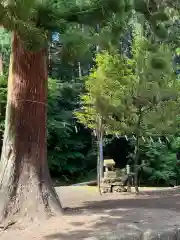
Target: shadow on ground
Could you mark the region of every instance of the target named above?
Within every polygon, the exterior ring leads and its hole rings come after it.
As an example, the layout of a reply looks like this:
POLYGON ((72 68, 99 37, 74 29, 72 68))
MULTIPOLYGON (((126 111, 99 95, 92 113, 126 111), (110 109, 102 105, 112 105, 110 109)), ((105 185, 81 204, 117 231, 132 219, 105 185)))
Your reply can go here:
MULTIPOLYGON (((86 201, 84 202, 82 207, 79 207, 65 208, 65 214, 78 214, 83 211, 86 210, 93 213, 93 211, 113 209, 122 208, 154 208, 179 211, 180 209, 180 188, 176 189, 178 188, 166 191, 143 192, 136 196, 137 195, 132 195, 132 198, 128 199, 120 199, 122 198, 114 199, 110 199, 104 200, 98 199, 95 201, 86 201)), ((119 196, 122 197, 122 195, 119 196)))
POLYGON ((143 230, 144 231, 150 229, 156 230, 161 229, 167 229, 176 226, 176 224, 180 223, 180 188, 170 190, 166 191, 144 192, 137 196, 133 197, 129 199, 99 199, 91 201, 85 201, 81 207, 74 207, 65 209, 65 217, 75 215, 75 220, 70 223, 71 224, 70 228, 65 231, 47 235, 43 239, 50 240, 76 240, 82 239, 93 236, 97 234, 105 233, 105 231, 119 231, 120 236, 125 232, 129 234, 132 232, 143 230), (83 216, 87 217, 90 216, 92 221, 83 220, 83 216))

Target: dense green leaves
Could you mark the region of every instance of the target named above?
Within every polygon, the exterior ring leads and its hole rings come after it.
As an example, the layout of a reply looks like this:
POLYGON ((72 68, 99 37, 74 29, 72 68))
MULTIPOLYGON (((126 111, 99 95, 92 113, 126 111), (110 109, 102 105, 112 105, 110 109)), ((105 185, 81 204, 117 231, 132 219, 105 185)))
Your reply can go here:
POLYGON ((102 52, 104 53, 97 55, 96 60, 96 66, 91 72, 89 76, 85 78, 85 94, 81 96, 81 103, 82 105, 81 110, 75 113, 75 114, 79 121, 91 129, 97 129, 98 120, 98 116, 102 117, 103 121, 103 131, 111 133, 114 131, 114 122, 119 123, 113 119, 113 115, 122 112, 120 108, 118 109, 116 108, 117 104, 123 108, 123 104, 124 98, 126 94, 126 87, 133 77, 132 73, 127 66, 128 63, 126 59, 120 58, 118 54, 114 55, 113 56, 106 52, 102 52))
POLYGON ((48 158, 50 169, 54 176, 62 180, 74 180, 81 176, 86 175, 86 170, 89 164, 90 153, 91 147, 91 135, 87 130, 83 129, 81 125, 77 124, 75 120, 73 115, 73 111, 78 105, 78 96, 82 86, 77 80, 67 83, 51 79, 49 81, 48 110, 48 158))
POLYGON ((77 125, 73 115, 73 109, 77 107, 78 101, 78 95, 81 90, 81 84, 77 81, 71 81, 71 83, 65 83, 51 79, 49 81, 48 110, 48 158, 50 169, 53 173, 54 177, 65 179, 60 174, 66 175, 66 178, 74 179, 78 176, 82 175, 82 171, 86 169, 87 165, 86 160, 86 156, 89 151, 88 147, 89 141, 90 136, 87 131, 83 130, 80 125, 77 125))
POLYGON ((108 18, 112 16, 115 12, 122 13, 130 11, 130 4, 128 0, 120 0, 122 1, 114 0, 107 0, 79 1, 79 2, 70 0, 66 1, 61 0, 57 1, 35 1, 25 1, 19 0, 17 1, 13 0, 5 3, 1 0, 0 21, 2 26, 8 30, 12 31, 16 31, 21 37, 25 44, 28 48, 36 51, 38 48, 42 48, 49 38, 49 32, 56 31, 62 31, 66 27, 65 23, 69 23, 71 22, 89 25, 93 25, 102 22, 107 23, 108 18))
POLYGON ((173 55, 167 45, 162 44, 153 51, 150 47, 151 42, 144 38, 141 25, 136 25, 136 29, 134 29, 132 47, 132 58, 128 58, 122 54, 119 54, 115 52, 110 54, 106 51, 102 52, 96 56, 96 65, 91 71, 88 77, 85 78, 85 92, 81 97, 81 102, 82 106, 80 110, 74 113, 80 122, 89 128, 97 131, 101 131, 106 134, 122 134, 135 135, 136 139, 135 144, 135 161, 136 177, 138 172, 137 167, 139 159, 139 148, 142 143, 141 136, 166 135, 176 133, 179 125, 179 119, 178 121, 180 98, 180 85, 175 75, 172 63, 173 55), (101 119, 101 127, 99 130, 99 119, 101 119))
MULTIPOLYGON (((76 108, 78 101, 78 94, 81 89, 81 85, 77 82, 69 84, 64 84, 61 82, 53 79, 49 79, 48 84, 48 120, 47 124, 48 130, 48 159, 51 172, 54 178, 58 178, 62 181, 68 181, 72 180, 76 181, 80 176, 82 177, 86 174, 86 170, 90 165, 90 167, 94 166, 92 157, 93 153, 91 151, 91 137, 90 133, 75 122, 73 115, 73 109, 76 108), (91 159, 92 163, 90 161, 91 159)), ((7 77, 0 77, 0 135, 2 140, 4 128, 4 123, 6 106, 7 88, 7 77)))
POLYGON ((21 0, 12 0, 5 3, 1 0, 0 20, 1 24, 8 30, 18 32, 27 47, 32 50, 36 50, 47 45, 45 45, 49 39, 49 32, 55 31, 62 32, 66 29, 68 23, 75 23, 88 25, 94 28, 98 23, 106 33, 110 31, 113 35, 120 31, 122 32, 124 28, 124 24, 131 15, 133 9, 143 14, 150 23, 154 29, 161 37, 165 37, 163 33, 163 26, 160 22, 169 20, 167 16, 162 9, 162 7, 160 12, 155 2, 153 8, 149 5, 153 5, 151 1, 147 3, 142 0, 104 0, 82 1, 69 0, 67 1, 61 0, 57 1, 53 0, 48 1, 48 0, 41 1, 35 0, 31 1, 29 0, 25 1, 21 0))
POLYGON ((141 177, 142 177, 141 181, 150 183, 153 185, 163 184, 166 185, 171 184, 175 184, 180 178, 180 170, 178 164, 177 166, 176 152, 179 151, 179 138, 175 138, 168 147, 164 142, 159 143, 158 141, 153 142, 144 144, 145 145, 141 147, 140 155, 141 161, 144 161, 144 165, 142 165, 142 173, 141 177))
POLYGON ((2 27, 0 30, 0 52, 3 64, 3 74, 7 76, 8 72, 9 72, 8 67, 9 69, 9 58, 11 50, 10 41, 11 43, 11 34, 4 29, 2 27))
POLYGON ((122 57, 118 54, 114 55, 109 55, 107 52, 97 55, 96 66, 88 77, 85 82, 86 93, 81 97, 82 103, 82 108, 76 115, 80 121, 82 123, 92 129, 96 129, 97 119, 98 114, 104 118, 104 130, 108 133, 108 127, 111 131, 116 131, 120 133, 132 134, 137 132, 137 128, 140 135, 157 133, 161 134, 166 128, 166 134, 174 128, 175 130, 176 116, 178 114, 179 94, 180 83, 176 79, 170 61, 172 61, 172 56, 166 46, 161 46, 156 53, 152 53, 147 50, 146 39, 134 37, 133 55, 133 59, 129 59, 122 57), (140 116, 141 120, 141 128, 137 125, 140 116), (165 124, 163 125, 161 124, 162 120, 165 124))
POLYGON ((6 106, 7 90, 7 78, 6 78, 3 76, 1 76, 0 79, 0 132, 1 140, 3 135, 4 129, 4 122, 5 116, 6 106))
MULTIPOLYGON (((81 1, 67 0, 34 1, 10 0, 6 6, 0 0, 0 22, 8 30, 17 32, 29 50, 36 50, 47 46, 51 33, 55 31, 60 32, 59 38, 56 42, 51 42, 50 63, 49 75, 59 80, 49 79, 48 109, 48 156, 51 172, 59 177, 61 173, 68 178, 79 177, 83 171, 89 168, 93 168, 96 156, 96 151, 91 151, 91 145, 92 139, 89 130, 85 129, 80 122, 92 130, 98 128, 100 118, 102 121, 104 134, 120 134, 151 135, 168 134, 176 131, 179 123, 177 116, 179 104, 179 85, 174 76, 172 63, 172 54, 168 46, 162 43, 167 34, 171 37, 165 40, 176 48, 178 47, 178 37, 174 38, 174 31, 178 36, 178 11, 165 9, 166 4, 164 0, 157 5, 152 1, 134 0, 103 0, 81 1), (131 58, 125 57, 122 52, 120 36, 127 30, 134 40, 125 39, 126 45, 128 41, 131 58), (94 65, 89 75, 89 69, 93 64, 93 59, 97 45, 102 52, 96 56, 94 65), (150 41, 142 37, 148 33, 146 31, 145 25, 151 34, 150 41), (140 29, 136 20, 137 12, 141 13, 140 29), (76 79, 85 73, 86 77, 81 81, 76 79), (168 25, 173 28, 167 31, 168 25), (138 126, 140 117, 142 123, 138 126), (75 118, 74 110, 79 123, 75 118), (162 40, 156 39, 158 35, 162 40), (129 27, 129 19, 132 20, 129 27), (156 34, 155 37, 152 28, 156 34), (135 24, 135 28, 131 34, 135 24)), ((0 37, 1 52, 7 65, 10 48, 9 45, 10 35, 2 30, 0 37)), ((6 96, 6 79, 0 81, 1 121, 3 131, 3 124, 6 96)), ((158 165, 174 165, 173 161, 168 160, 159 161, 158 165)), ((156 175, 160 174, 157 169, 156 175)))

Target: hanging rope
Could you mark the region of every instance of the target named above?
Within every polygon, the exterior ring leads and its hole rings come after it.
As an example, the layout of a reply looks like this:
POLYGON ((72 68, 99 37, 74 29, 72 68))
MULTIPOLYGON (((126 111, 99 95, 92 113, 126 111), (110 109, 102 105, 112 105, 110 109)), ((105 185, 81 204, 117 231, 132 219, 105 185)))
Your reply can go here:
POLYGON ((136 135, 133 135, 133 139, 136 140, 138 139, 134 136, 136 135))
POLYGON ((47 105, 47 103, 33 100, 27 99, 18 99, 15 101, 21 101, 33 103, 39 103, 37 104, 47 105))
MULTIPOLYGON (((146 139, 144 136, 141 136, 141 140, 142 139, 144 143, 148 141, 148 138, 149 138, 150 142, 153 143, 154 143, 154 141, 152 137, 151 136, 147 137, 146 139)), ((117 133, 115 134, 116 138, 121 139, 119 138, 123 137, 127 140, 125 141, 129 141, 129 139, 127 135, 121 136, 123 135, 118 135, 117 133)), ((158 136, 158 141, 160 144, 164 144, 163 143, 160 136, 159 138, 158 136)), ((133 134, 132 137, 134 140, 137 140, 136 136, 133 134)), ((170 142, 169 138, 166 136, 165 137, 168 142, 170 142)), ((97 131, 93 130, 94 135, 96 136, 96 132, 97 131)))
POLYGON ((75 132, 78 133, 78 130, 76 125, 75 128, 75 132))
POLYGON ((96 138, 97 135, 95 130, 93 130, 94 135, 96 138))
POLYGON ((169 143, 170 142, 168 137, 166 137, 166 139, 169 143))
POLYGON ((159 136, 158 140, 161 145, 162 143, 161 138, 159 136))
POLYGON ((143 143, 144 142, 146 142, 145 138, 142 136, 143 143))

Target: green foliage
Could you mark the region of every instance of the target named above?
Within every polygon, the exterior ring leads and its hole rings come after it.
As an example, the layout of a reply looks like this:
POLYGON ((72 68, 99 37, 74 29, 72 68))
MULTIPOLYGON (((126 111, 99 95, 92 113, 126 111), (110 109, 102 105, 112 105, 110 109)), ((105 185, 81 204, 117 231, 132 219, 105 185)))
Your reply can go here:
POLYGON ((76 1, 72 0, 64 1, 62 0, 57 2, 53 0, 49 1, 31 1, 14 0, 6 2, 0 0, 0 19, 1 25, 5 28, 10 31, 16 31, 21 37, 24 42, 25 46, 30 50, 34 50, 35 51, 46 46, 47 42, 49 38, 49 32, 56 31, 63 31, 67 24, 72 22, 89 25, 93 25, 108 20, 113 14, 117 12, 122 13, 126 13, 131 9, 131 5, 129 0, 120 0, 122 1, 114 0, 109 0, 105 1, 101 0, 85 1, 76 1))
MULTIPOLYGON (((180 112, 179 110, 180 98, 180 84, 175 75, 172 65, 172 61, 173 57, 170 49, 165 44, 161 44, 155 51, 151 51, 149 41, 143 37, 142 27, 137 25, 133 35, 132 58, 130 59, 115 52, 110 54, 106 50, 96 56, 96 65, 92 70, 88 77, 85 78, 85 92, 81 97, 81 102, 82 106, 81 110, 75 113, 80 122, 89 128, 98 130, 98 119, 102 119, 103 132, 107 134, 127 134, 136 136, 135 147, 135 155, 134 155, 136 174, 138 173, 139 149, 142 143, 140 138, 141 136, 164 135, 168 135, 176 132, 179 124, 178 116, 180 112)), ((166 164, 173 166, 173 160, 170 154, 166 164)), ((171 173, 165 173, 168 180, 171 176, 171 173)), ((155 174, 160 177, 158 172, 155 174)))
POLYGON ((72 62, 75 60, 77 61, 82 59, 85 55, 90 55, 92 59, 92 53, 91 49, 92 45, 94 32, 92 28, 75 24, 68 24, 68 27, 61 36, 61 42, 63 45, 61 52, 61 59, 62 59, 67 62, 72 62))
POLYGON ((140 136, 150 135, 155 134, 167 134, 172 131, 176 131, 177 118, 176 117, 179 113, 178 107, 179 103, 179 91, 180 85, 175 76, 172 65, 172 61, 173 57, 170 50, 166 45, 162 44, 160 46, 155 53, 149 52, 147 42, 142 36, 137 34, 134 38, 133 51, 133 58, 131 61, 131 66, 134 70, 134 78, 136 79, 129 87, 129 96, 127 96, 127 100, 130 110, 129 114, 134 116, 132 123, 128 124, 128 129, 133 133, 137 134, 137 130, 140 136), (140 121, 138 126, 139 119, 140 121))
MULTIPOLYGON (((162 92, 159 88, 163 89, 163 99, 171 97, 170 105, 163 106, 165 101, 154 110, 144 119, 145 123, 142 127, 142 133, 145 132, 149 135, 156 133, 157 126, 160 133, 168 128, 170 133, 172 128, 176 129, 176 124, 171 121, 177 113, 177 106, 172 95, 177 97, 176 90, 169 93, 174 77, 170 77, 172 66, 170 66, 171 56, 167 56, 164 44, 160 51, 156 44, 154 48, 149 43, 149 47, 154 51, 147 50, 148 42, 143 38, 137 41, 136 50, 139 51, 136 59, 128 59, 123 56, 113 52, 113 46, 119 47, 119 36, 124 31, 130 17, 132 8, 142 13, 157 33, 161 31, 161 38, 165 38, 166 28, 165 23, 168 19, 162 8, 160 13, 156 7, 149 12, 149 7, 145 1, 136 0, 134 6, 131 0, 110 0, 76 1, 72 0, 48 1, 19 1, 10 0, 5 7, 4 1, 0 1, 0 21, 3 26, 10 31, 15 30, 21 37, 28 49, 35 51, 42 47, 46 46, 51 32, 56 31, 60 32, 60 40, 54 50, 53 59, 53 66, 56 62, 56 70, 52 70, 51 74, 53 78, 61 79, 61 81, 49 80, 48 111, 48 157, 51 171, 58 176, 63 173, 68 177, 76 177, 88 168, 93 168, 97 153, 91 150, 91 134, 77 123, 73 115, 74 109, 79 109, 79 94, 84 93, 84 82, 85 80, 85 94, 81 97, 82 109, 76 115, 79 121, 91 129, 96 129, 99 116, 103 116, 103 124, 105 133, 132 133, 137 122, 137 110, 140 105, 150 109, 162 100, 162 92), (81 70, 87 74, 90 62, 92 66, 94 53, 93 46, 98 44, 101 50, 107 50, 96 56, 96 65, 86 79, 80 82, 74 80, 78 75, 77 62, 81 61, 81 70), (139 95, 137 95, 137 86, 141 77, 145 84, 139 88, 139 95), (171 83, 167 90, 164 79, 171 83), (169 120, 167 124, 161 124, 162 119, 169 120), (131 96, 136 96, 136 101, 132 100, 131 96), (76 124, 79 130, 77 134, 75 130, 76 124), (174 109, 169 115, 169 108, 174 109), (97 23, 100 28, 96 31, 97 23), (143 70, 143 74, 138 74, 143 70)), ((11 49, 5 45, 9 40, 9 34, 4 32, 0 38, 4 60, 6 49, 8 55, 11 49)), ((2 122, 3 124, 4 112, 3 97, 6 91, 2 84, 2 122)), ((175 84, 172 88, 177 89, 175 84)))
POLYGON ((50 79, 49 82, 48 109, 48 158, 50 169, 53 173, 54 176, 63 177, 59 175, 61 174, 69 178, 74 179, 81 175, 88 165, 85 161, 88 154, 89 151, 88 146, 89 141, 91 137, 86 130, 82 131, 81 126, 77 124, 73 116, 73 109, 77 107, 78 101, 78 95, 81 90, 81 84, 76 81, 69 83, 64 83, 56 80, 50 79))
POLYGON ((161 143, 157 142, 146 144, 145 145, 141 147, 141 154, 140 158, 146 162, 143 166, 143 180, 152 184, 165 184, 167 185, 179 180, 180 178, 180 170, 178 164, 177 166, 176 152, 178 151, 179 145, 177 142, 179 142, 178 137, 177 140, 175 140, 171 142, 171 146, 168 147, 165 143, 161 143))
POLYGON ((4 122, 6 109, 6 105, 7 91, 7 78, 3 76, 0 76, 0 138, 1 140, 3 135, 4 129, 4 122))
POLYGON ((102 116, 104 120, 105 131, 108 132, 108 130, 121 133, 137 134, 137 128, 138 130, 138 134, 143 135, 168 133, 168 130, 172 132, 177 124, 176 117, 179 112, 178 108, 179 102, 179 91, 180 86, 179 81, 177 81, 173 72, 171 61, 172 61, 172 57, 171 53, 165 45, 161 45, 156 53, 152 53, 147 50, 147 41, 141 37, 134 37, 133 59, 128 59, 117 54, 111 55, 106 52, 96 56, 96 66, 91 73, 86 79, 85 84, 86 93, 81 97, 82 103, 82 109, 76 115, 80 121, 82 123, 92 129, 96 129, 98 115, 102 116), (138 126, 139 118, 141 118, 141 122, 138 126))
MULTIPOLYGON (((20 0, 12 0, 7 2, 0 1, 0 22, 3 27, 10 31, 16 31, 21 37, 26 47, 30 50, 35 51, 46 46, 47 42, 49 39, 49 33, 56 31, 63 33, 69 29, 68 24, 75 23, 93 27, 100 23, 102 34, 106 34, 112 40, 112 36, 124 30, 126 21, 131 17, 132 10, 135 10, 143 14, 156 31, 161 37, 165 37, 163 33, 163 26, 160 22, 169 20, 167 16, 164 12, 162 6, 160 12, 154 2, 153 10, 151 7, 152 3, 141 0, 104 0, 80 1, 70 0, 66 1, 62 0, 57 1, 53 0, 36 1, 36 0, 31 1, 29 0, 24 1, 20 0)), ((93 34, 92 39, 95 37, 95 41, 99 41, 97 34, 93 34)), ((86 36, 85 35, 84 43, 86 40, 86 36)))
POLYGON ((11 41, 11 37, 10 33, 5 30, 6 29, 0 28, 0 48, 1 52, 2 52, 4 48, 9 48, 11 41))
MULTIPOLYGON (((73 117, 73 110, 76 106, 78 101, 78 95, 82 85, 76 82, 69 84, 64 84, 61 82, 53 79, 49 79, 48 84, 48 119, 47 123, 48 133, 48 158, 50 169, 54 176, 64 181, 66 181, 74 179, 74 181, 80 176, 84 176, 86 168, 93 168, 95 164, 93 166, 93 158, 96 154, 96 152, 91 152, 91 135, 87 131, 82 129, 82 127, 77 125, 73 117), (79 129, 77 133, 75 129, 76 124, 79 129)), ((0 132, 1 140, 3 135, 4 129, 4 123, 6 106, 7 88, 7 77, 0 77, 0 132)))
POLYGON ((148 1, 140 0, 135 0, 135 10, 143 15, 145 19, 149 24, 156 36, 163 40, 167 38, 168 34, 168 32, 165 26, 165 23, 168 22, 170 16, 167 14, 166 14, 165 10, 167 7, 165 2, 163 0, 161 6, 162 7, 159 7, 159 3, 153 0, 148 1))
POLYGON ((0 30, 0 51, 3 62, 3 72, 7 77, 9 65, 9 58, 11 50, 10 44, 11 42, 11 34, 4 29, 2 27, 0 30))
POLYGON ((126 89, 133 76, 131 71, 128 67, 128 63, 126 59, 119 57, 119 54, 111 55, 106 51, 96 56, 96 67, 93 68, 89 76, 85 78, 85 93, 81 97, 81 109, 75 112, 75 115, 81 123, 91 129, 98 129, 98 120, 101 116, 103 120, 103 131, 110 133, 114 132, 114 121, 117 125, 119 123, 113 119, 113 115, 118 111, 119 114, 122 109, 114 108, 118 105, 118 106, 123 105, 124 98, 126 94, 126 89), (118 90, 118 96, 117 93, 117 88, 118 90))

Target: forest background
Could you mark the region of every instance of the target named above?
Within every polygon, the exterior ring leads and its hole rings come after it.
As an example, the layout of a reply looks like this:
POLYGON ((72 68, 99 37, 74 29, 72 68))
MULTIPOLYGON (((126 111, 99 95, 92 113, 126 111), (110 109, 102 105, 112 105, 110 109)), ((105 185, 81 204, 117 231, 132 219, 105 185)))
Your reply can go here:
MULTIPOLYGON (((85 90, 85 80, 84 76, 88 76, 92 68, 95 64, 96 55, 101 49, 111 51, 115 47, 121 53, 131 56, 132 44, 132 29, 135 30, 139 22, 135 24, 128 23, 123 32, 120 28, 120 23, 115 21, 113 25, 109 24, 109 28, 104 29, 97 23, 93 30, 77 24, 70 25, 66 33, 53 33, 49 47, 49 63, 48 100, 48 159, 51 175, 55 182, 63 185, 67 185, 90 180, 96 179, 97 151, 96 138, 93 131, 79 122, 74 115, 74 111, 80 108, 81 104, 80 98, 85 90), (111 29, 115 26, 115 33, 111 29), (93 34, 93 44, 91 39, 93 34)), ((141 180, 141 184, 150 185, 165 185, 174 184, 174 180, 180 180, 180 173, 176 157, 177 153, 180 149, 180 138, 177 130, 174 134, 152 138, 146 137, 140 149, 140 162, 148 162, 147 166, 142 169, 141 180)), ((131 159, 134 151, 134 141, 132 135, 127 136, 123 135, 119 136, 112 134, 106 134, 103 141, 104 153, 104 158, 114 158, 117 168, 124 168, 131 159)), ((8 70, 9 63, 11 34, 3 29, 1 29, 0 36, 1 67, 0 88, 0 130, 1 138, 0 148, 1 150, 4 128, 4 124, 6 103, 8 70)), ((179 61, 179 54, 178 41, 171 41, 169 47, 175 58, 171 60, 177 65, 179 61)), ((140 17, 140 23, 143 27, 146 37, 150 35, 150 31, 144 21, 140 17)), ((171 23, 173 31, 178 32, 178 21, 175 17, 171 23)), ((162 42, 162 36, 159 38, 151 31, 151 41, 162 42)), ((176 67, 175 71, 178 77, 178 70, 176 67)))

